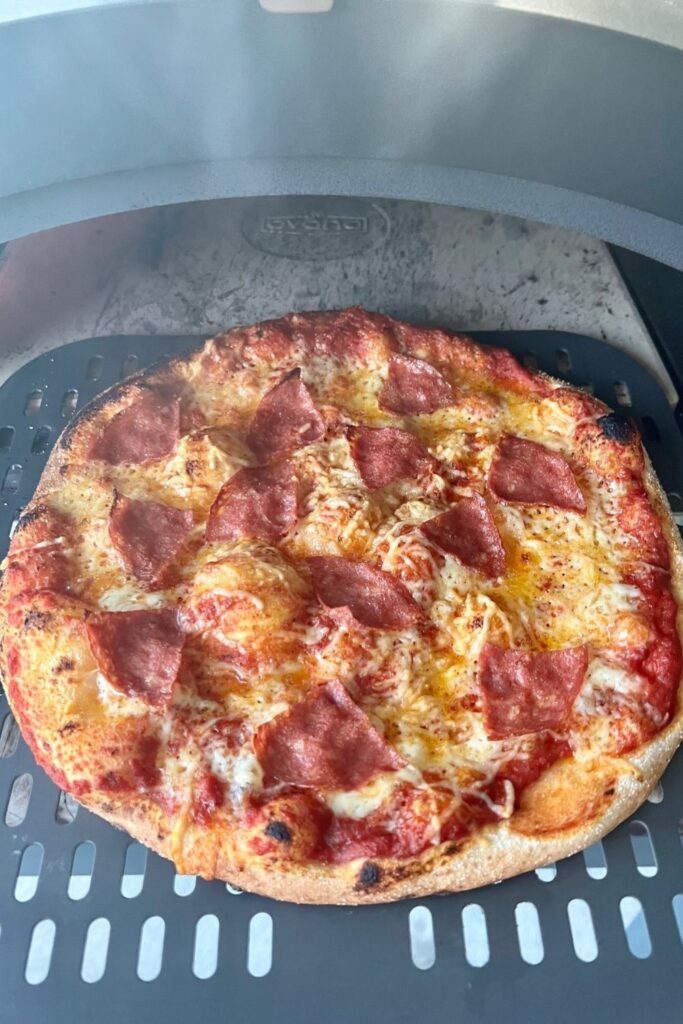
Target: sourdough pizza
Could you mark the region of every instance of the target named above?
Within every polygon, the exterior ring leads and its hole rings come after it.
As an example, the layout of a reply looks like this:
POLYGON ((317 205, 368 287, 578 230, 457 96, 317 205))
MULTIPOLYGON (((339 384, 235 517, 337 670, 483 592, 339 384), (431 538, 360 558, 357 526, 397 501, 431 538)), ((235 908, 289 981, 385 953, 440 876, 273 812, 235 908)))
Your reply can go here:
POLYGON ((371 902, 476 886, 547 863, 593 842, 629 814, 654 785, 681 738, 681 558, 678 534, 633 425, 585 393, 522 368, 510 354, 443 331, 420 329, 357 309, 296 315, 220 335, 195 352, 130 377, 87 406, 64 432, 13 537, 0 589, 1 669, 11 707, 36 757, 60 788, 175 862, 178 871, 219 878, 274 897, 307 902, 371 902))

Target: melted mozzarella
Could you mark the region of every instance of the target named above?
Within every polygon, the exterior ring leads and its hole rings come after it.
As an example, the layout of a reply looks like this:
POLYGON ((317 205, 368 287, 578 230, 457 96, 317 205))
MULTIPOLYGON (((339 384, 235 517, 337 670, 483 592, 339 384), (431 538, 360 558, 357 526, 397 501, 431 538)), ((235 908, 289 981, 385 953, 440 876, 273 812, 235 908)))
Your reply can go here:
POLYGON ((388 801, 396 788, 404 782, 419 787, 424 786, 421 774, 413 765, 394 772, 383 772, 358 789, 351 791, 331 791, 326 794, 326 802, 335 815, 357 819, 365 818, 388 801))
POLYGON ((148 712, 148 708, 144 701, 129 697, 113 686, 100 671, 95 671, 90 675, 96 686, 99 700, 109 714, 117 716, 145 716, 148 712))
POLYGON ((129 581, 119 586, 103 591, 99 598, 99 603, 102 610, 110 612, 122 612, 147 608, 157 608, 162 607, 168 602, 163 592, 149 592, 143 591, 133 582, 129 581))
POLYGON ((605 707, 604 702, 605 698, 615 698, 624 703, 638 702, 639 698, 641 680, 639 676, 620 667, 606 663, 598 658, 591 661, 581 690, 575 703, 575 709, 578 713, 590 715, 605 713, 600 709, 605 707))
POLYGON ((225 750, 214 748, 208 757, 210 769, 216 777, 227 785, 231 802, 235 805, 241 805, 248 794, 261 789, 263 780, 263 772, 260 764, 254 753, 250 749, 245 749, 233 756, 229 755, 225 750))

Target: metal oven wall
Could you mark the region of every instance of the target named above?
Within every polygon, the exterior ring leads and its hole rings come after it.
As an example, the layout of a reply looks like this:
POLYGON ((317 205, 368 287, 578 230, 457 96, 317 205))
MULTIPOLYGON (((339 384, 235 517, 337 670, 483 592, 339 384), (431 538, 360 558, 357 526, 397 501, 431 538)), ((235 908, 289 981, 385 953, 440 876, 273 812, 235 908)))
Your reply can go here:
POLYGON ((314 193, 413 198, 507 212, 573 228, 644 252, 674 265, 683 266, 683 105, 683 15, 675 6, 652 3, 603 5, 563 0, 560 18, 522 8, 555 9, 553 5, 518 1, 502 5, 475 0, 336 0, 327 14, 271 14, 255 0, 141 0, 131 3, 78 0, 16 0, 0 14, 0 93, 5 98, 0 126, 0 238, 9 239, 43 228, 105 213, 202 198, 274 194, 314 193))

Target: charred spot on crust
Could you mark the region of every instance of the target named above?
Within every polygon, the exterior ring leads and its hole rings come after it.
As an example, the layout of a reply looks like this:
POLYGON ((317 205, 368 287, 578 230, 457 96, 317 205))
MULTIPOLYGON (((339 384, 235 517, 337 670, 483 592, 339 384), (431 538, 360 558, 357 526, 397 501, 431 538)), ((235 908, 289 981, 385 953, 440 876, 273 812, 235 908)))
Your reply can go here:
POLYGON ((447 855, 453 855, 458 852, 460 846, 456 843, 451 843, 445 847, 444 852, 447 855))
POLYGON ((35 628, 41 630, 45 628, 51 619, 51 614, 33 609, 27 613, 24 619, 23 626, 24 630, 35 628))
POLYGON ((75 662, 72 658, 62 657, 56 667, 55 670, 56 673, 73 670, 75 667, 75 662))
POLYGON ((604 795, 608 797, 609 797, 613 796, 615 792, 615 788, 614 786, 610 786, 604 791, 604 795))
POLYGON ((409 877, 415 873, 416 869, 414 865, 407 865, 401 864, 393 867, 390 873, 391 881, 399 881, 409 877))
POLYGON ((291 831, 285 823, 280 821, 270 821, 265 828, 265 833, 268 837, 272 838, 281 843, 289 843, 292 839, 291 831))
POLYGON ((73 721, 69 721, 62 726, 58 729, 58 733, 62 736, 67 735, 76 730, 80 728, 79 723, 73 721))
POLYGON ((356 889, 367 889, 375 886, 380 882, 382 875, 381 870, 377 864, 367 861, 362 866, 358 875, 356 889))
POLYGON ((618 413, 610 413, 599 418, 597 423, 601 430, 604 437, 610 440, 614 440, 622 444, 626 444, 631 441, 635 434, 635 430, 631 422, 625 417, 618 413))
POLYGON ((186 461, 185 468, 187 475, 192 476, 200 469, 200 461, 196 459, 191 459, 186 461))
POLYGON ((38 505, 33 509, 23 514, 20 518, 15 530, 14 537, 42 516, 49 512, 49 509, 44 505, 38 505))

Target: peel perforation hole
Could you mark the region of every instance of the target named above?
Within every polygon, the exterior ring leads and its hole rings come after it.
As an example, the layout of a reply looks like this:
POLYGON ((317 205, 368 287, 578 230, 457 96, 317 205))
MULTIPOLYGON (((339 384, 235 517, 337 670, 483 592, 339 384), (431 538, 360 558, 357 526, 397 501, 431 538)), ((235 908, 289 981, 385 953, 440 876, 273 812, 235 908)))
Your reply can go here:
POLYGON ((10 793, 5 815, 5 824, 11 828, 19 827, 25 819, 28 811, 34 779, 30 773, 23 773, 14 779, 10 793))
POLYGON ((43 401, 43 393, 41 389, 36 389, 30 392, 29 392, 26 398, 24 408, 24 416, 32 416, 37 414, 41 409, 43 401))
POLYGON ((220 926, 217 916, 210 913, 203 916, 196 922, 193 955, 192 969, 194 976, 201 980, 206 980, 212 977, 216 972, 218 960, 218 947, 220 926))
POLYGON ((191 895, 194 891, 196 887, 196 876, 192 875, 187 875, 177 874, 174 876, 173 889, 174 893, 179 896, 184 897, 191 895))
POLYGON ((683 499, 679 492, 668 492, 667 496, 668 498, 674 520, 679 527, 683 527, 683 499))
POLYGON ((525 962, 530 965, 536 965, 542 962, 544 955, 543 941, 537 909, 532 902, 522 901, 515 906, 515 918, 520 955, 525 962))
POLYGON ((436 956, 432 913, 425 905, 412 908, 409 914, 409 929, 411 958, 414 966, 421 970, 428 970, 434 965, 436 956))
POLYGON ((565 349, 561 348, 556 350, 555 356, 556 358, 556 366, 559 373, 566 374, 572 371, 572 361, 569 352, 565 349))
POLYGON ((662 784, 660 780, 653 788, 647 798, 648 802, 654 804, 658 804, 662 802, 664 797, 664 792, 662 784))
POLYGON ((9 466, 5 473, 2 485, 2 492, 6 494, 12 494, 18 491, 23 473, 23 469, 22 465, 17 463, 9 466))
POLYGON ((583 852, 583 856, 587 873, 589 877, 595 880, 603 880, 607 875, 608 869, 602 842, 598 841, 585 849, 583 852))
POLYGON ((40 878, 44 855, 44 849, 41 843, 32 843, 24 849, 19 866, 14 889, 14 898, 19 902, 28 902, 35 896, 40 878))
POLYGON ((44 454, 47 450, 49 446, 52 431, 50 426, 43 425, 35 433, 31 447, 31 454, 44 454))
POLYGON ((243 890, 235 886, 230 883, 226 883, 226 890, 229 894, 234 895, 239 895, 243 894, 243 890))
POLYGON ((138 357, 134 354, 128 354, 122 362, 120 377, 124 378, 135 372, 138 367, 138 357))
POLYGON ((557 875, 557 867, 555 863, 551 863, 542 867, 535 869, 535 874, 542 882, 546 883, 554 881, 557 875))
POLYGON ((644 911, 640 900, 632 896, 624 896, 619 903, 623 928, 628 948, 631 954, 638 959, 646 959, 652 954, 652 946, 648 927, 644 911))
POLYGON ((162 967, 165 932, 165 922, 160 916, 154 915, 145 920, 141 929, 137 965, 137 975, 140 980, 147 982, 154 981, 159 976, 162 967))
POLYGON ((49 972, 56 931, 55 923, 50 919, 43 919, 34 926, 30 939, 25 968, 24 977, 28 984, 37 985, 45 981, 49 972))
POLYGON ((661 436, 655 420, 650 415, 645 415, 641 417, 641 424, 643 436, 646 442, 653 443, 661 442, 661 436))
POLYGON ((638 872, 645 877, 654 877, 658 870, 658 863, 650 831, 645 823, 639 820, 634 820, 629 823, 629 832, 631 845, 638 872))
POLYGON ((95 845, 92 841, 88 840, 79 844, 74 851, 71 872, 67 888, 67 893, 70 899, 77 901, 85 898, 90 890, 95 863, 96 849, 95 845))
POLYGON ((132 842, 127 846, 120 891, 125 898, 132 899, 140 895, 143 889, 147 860, 147 848, 136 842, 132 842))
POLYGON ((247 969, 250 975, 257 978, 263 977, 268 974, 272 966, 273 924, 271 916, 265 912, 259 912, 252 916, 249 922, 247 953, 247 969))
POLYGON ((7 454, 11 449, 15 434, 15 428, 11 426, 7 426, 0 428, 0 454, 7 454))
POLYGON ((590 905, 583 899, 575 898, 568 902, 567 910, 573 946, 577 959, 587 963, 592 962, 598 957, 598 949, 590 905))
POLYGON ((70 418, 76 410, 78 403, 79 393, 77 389, 69 389, 63 394, 60 410, 61 417, 65 418, 70 418))
POLYGON ((620 407, 630 408, 632 405, 632 399, 629 386, 624 380, 616 380, 613 385, 614 392, 617 403, 620 407))
POLYGON ((466 960, 471 966, 479 968, 485 966, 490 960, 490 949, 485 912, 479 904, 468 904, 463 908, 461 916, 465 954, 466 960))
POLYGON ((101 355, 93 355, 88 361, 86 369, 86 380, 95 382, 101 379, 104 360, 101 355))
POLYGON ((13 756, 18 746, 20 735, 19 729, 12 713, 8 712, 4 717, 0 731, 0 758, 6 759, 13 756))
POLYGON ((674 917, 678 932, 680 942, 683 947, 683 894, 675 894, 672 900, 672 906, 674 917))
POLYGON ((58 825, 69 825, 74 821, 78 813, 78 804, 74 797, 64 791, 60 791, 55 812, 55 820, 58 825))
POLYGON ((93 920, 88 927, 84 945, 80 974, 83 981, 90 984, 97 983, 105 974, 111 930, 111 925, 107 918, 101 917, 93 920))

